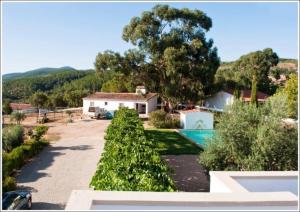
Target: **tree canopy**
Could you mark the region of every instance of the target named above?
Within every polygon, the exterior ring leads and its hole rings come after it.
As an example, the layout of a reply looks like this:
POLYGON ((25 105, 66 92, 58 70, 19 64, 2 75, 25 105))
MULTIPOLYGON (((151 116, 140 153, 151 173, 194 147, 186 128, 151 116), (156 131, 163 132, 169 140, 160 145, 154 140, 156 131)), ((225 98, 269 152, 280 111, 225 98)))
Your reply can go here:
POLYGON ((273 75, 273 72, 271 68, 275 67, 279 63, 279 58, 275 52, 270 48, 266 48, 265 50, 252 52, 242 56, 236 61, 231 64, 227 64, 219 70, 216 75, 216 79, 217 83, 222 84, 226 84, 230 88, 235 89, 239 89, 243 88, 246 89, 250 89, 254 84, 253 80, 255 80, 257 85, 258 90, 266 93, 271 95, 275 93, 277 87, 273 84, 269 78, 270 75, 273 75))
POLYGON ((270 98, 262 107, 257 107, 253 104, 249 104, 237 101, 222 114, 216 127, 216 134, 209 142, 200 156, 200 163, 208 170, 233 170, 262 171, 297 170, 298 164, 298 143, 297 126, 287 126, 283 123, 282 119, 287 117, 287 98, 279 95, 270 98))
POLYGON ((128 25, 123 28, 123 39, 138 48, 127 51, 122 57, 120 54, 109 51, 98 54, 95 65, 97 71, 105 71, 112 70, 117 71, 134 76, 136 80, 144 83, 149 90, 159 93, 164 100, 170 103, 175 104, 184 101, 191 101, 195 102, 204 96, 208 92, 213 82, 214 76, 220 62, 216 49, 213 45, 213 39, 206 40, 205 34, 212 26, 212 21, 206 14, 199 10, 180 9, 172 8, 166 5, 157 5, 150 11, 144 11, 140 17, 133 17, 128 25))

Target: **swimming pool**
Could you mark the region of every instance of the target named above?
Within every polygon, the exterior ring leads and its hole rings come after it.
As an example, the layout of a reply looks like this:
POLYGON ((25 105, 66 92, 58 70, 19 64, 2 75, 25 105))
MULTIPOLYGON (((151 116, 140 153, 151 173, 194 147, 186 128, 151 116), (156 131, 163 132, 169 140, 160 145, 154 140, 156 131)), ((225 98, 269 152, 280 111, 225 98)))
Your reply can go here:
POLYGON ((179 130, 179 133, 190 139, 196 143, 202 146, 205 146, 205 139, 207 138, 211 138, 214 134, 214 130, 179 130))

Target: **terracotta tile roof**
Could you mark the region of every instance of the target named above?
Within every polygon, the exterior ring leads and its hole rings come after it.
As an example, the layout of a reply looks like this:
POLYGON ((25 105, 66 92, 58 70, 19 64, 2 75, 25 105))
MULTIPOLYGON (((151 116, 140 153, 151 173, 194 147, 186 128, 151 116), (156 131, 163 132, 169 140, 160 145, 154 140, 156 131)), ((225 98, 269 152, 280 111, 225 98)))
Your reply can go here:
POLYGON ((90 95, 82 99, 98 99, 115 100, 123 100, 140 101, 146 101, 157 95, 157 93, 148 93, 144 95, 142 95, 134 93, 109 93, 101 92, 97 92, 95 93, 90 95))
MULTIPOLYGON (((241 98, 245 101, 251 101, 251 90, 241 90, 240 93, 241 98)), ((260 101, 265 101, 269 96, 266 94, 262 92, 258 91, 257 92, 257 100, 260 101)), ((224 91, 233 95, 234 91, 233 89, 227 89, 224 91)))
POLYGON ((32 108, 34 107, 30 104, 16 103, 10 103, 10 107, 14 110, 23 110, 32 108))

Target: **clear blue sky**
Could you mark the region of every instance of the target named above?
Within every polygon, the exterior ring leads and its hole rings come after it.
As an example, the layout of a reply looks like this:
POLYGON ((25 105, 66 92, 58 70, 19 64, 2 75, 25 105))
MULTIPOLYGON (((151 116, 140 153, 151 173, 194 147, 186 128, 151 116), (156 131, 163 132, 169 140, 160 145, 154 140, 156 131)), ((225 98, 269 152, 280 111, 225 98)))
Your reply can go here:
MULTIPOLYGON (((80 69, 92 68, 97 53, 108 49, 122 53, 132 46, 121 39, 123 27, 130 22, 131 17, 140 15, 142 11, 151 9, 156 3, 11 3, 3 3, 2 36, 2 73, 21 72, 42 67, 53 67, 70 66, 80 69)), ((297 58, 298 44, 297 35, 298 31, 297 18, 297 3, 197 3, 173 3, 168 5, 180 8, 184 7, 203 10, 213 21, 213 27, 206 36, 213 39, 217 48, 222 61, 229 61, 234 60, 251 51, 259 50, 270 46, 280 57, 289 58, 297 58)))

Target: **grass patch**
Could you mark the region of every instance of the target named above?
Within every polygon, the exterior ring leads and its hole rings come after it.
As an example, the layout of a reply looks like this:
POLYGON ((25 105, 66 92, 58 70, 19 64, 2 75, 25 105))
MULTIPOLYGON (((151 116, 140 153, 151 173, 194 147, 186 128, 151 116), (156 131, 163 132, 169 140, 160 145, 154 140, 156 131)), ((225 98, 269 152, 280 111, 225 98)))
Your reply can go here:
POLYGON ((166 129, 146 129, 145 132, 148 139, 152 139, 155 146, 160 155, 171 155, 192 154, 199 154, 202 150, 203 149, 196 144, 188 140, 175 131, 166 129))

